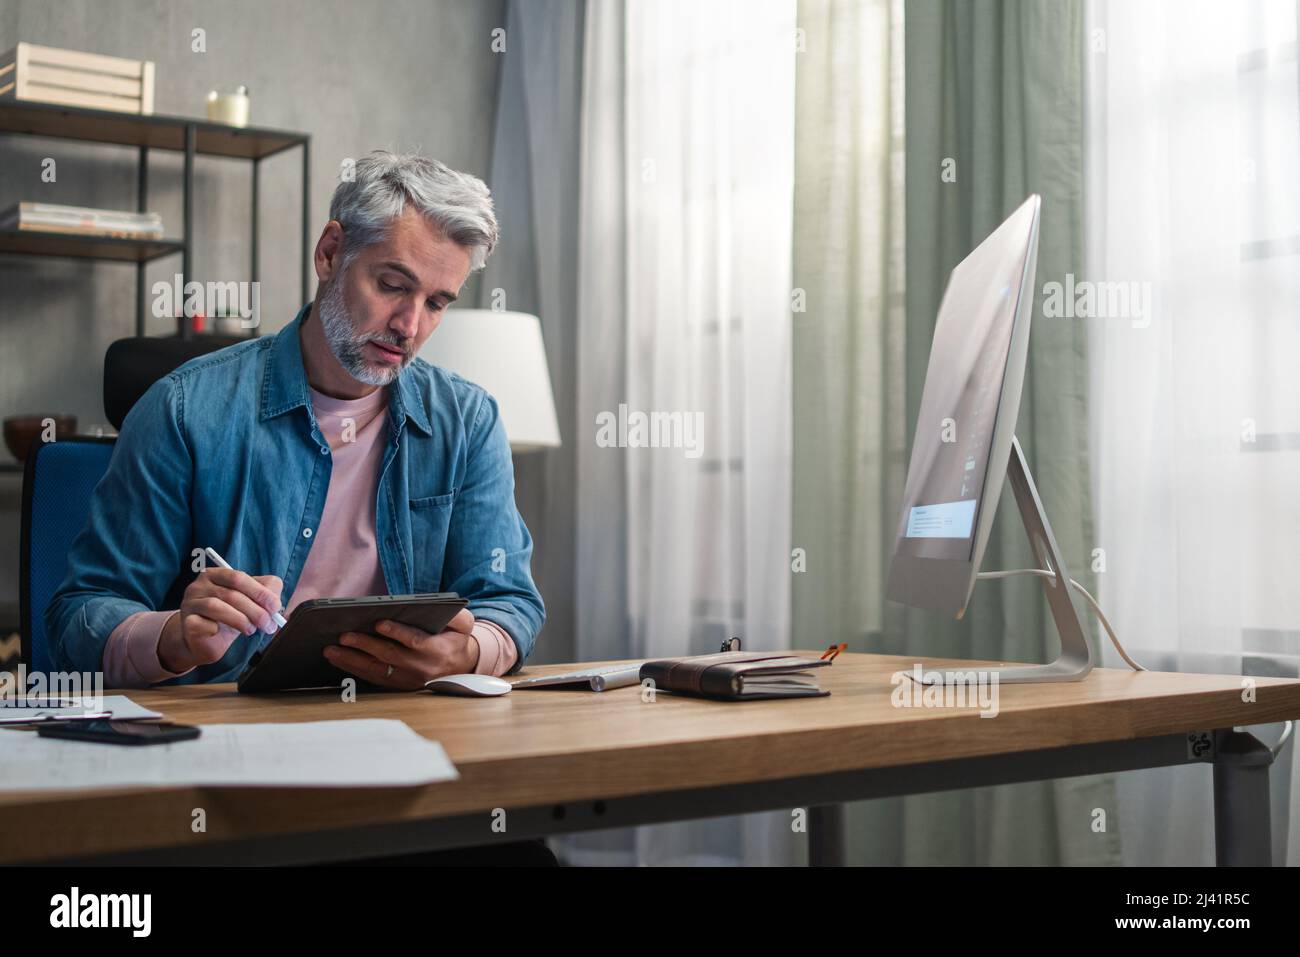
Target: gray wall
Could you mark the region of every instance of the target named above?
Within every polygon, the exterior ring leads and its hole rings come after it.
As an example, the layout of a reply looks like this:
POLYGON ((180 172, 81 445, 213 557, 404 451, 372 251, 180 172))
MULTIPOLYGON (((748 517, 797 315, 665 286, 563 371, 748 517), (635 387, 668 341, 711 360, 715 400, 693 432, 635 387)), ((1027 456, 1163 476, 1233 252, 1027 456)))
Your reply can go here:
MULTIPOLYGON (((499 56, 490 51, 491 31, 504 23, 500 0, 221 0, 0 0, 0 50, 24 41, 156 62, 155 113, 203 117, 205 92, 216 86, 248 85, 252 102, 251 125, 306 131, 312 135, 312 242, 325 222, 340 163, 374 148, 417 148, 479 176, 487 176, 499 56), (191 30, 206 29, 207 53, 191 53, 191 30)), ((0 255, 0 416, 32 412, 71 412, 83 427, 103 422, 102 359, 109 342, 134 334, 134 266, 0 255)), ((21 200, 135 209, 136 150, 0 134, 0 208, 21 200), (48 156, 57 160, 57 183, 41 183, 41 161, 48 156)), ((194 279, 224 281, 249 279, 250 163, 202 156, 195 163, 194 279)), ((290 320, 299 305, 301 155, 296 149, 262 163, 261 301, 265 335, 290 320)), ((21 475, 0 473, 0 603, 17 602, 21 475)), ((150 208, 162 213, 169 237, 181 235, 180 157, 154 152, 150 165, 150 208)), ((150 264, 148 283, 179 273, 179 255, 150 264)), ((170 334, 175 325, 148 317, 148 334, 170 334)))

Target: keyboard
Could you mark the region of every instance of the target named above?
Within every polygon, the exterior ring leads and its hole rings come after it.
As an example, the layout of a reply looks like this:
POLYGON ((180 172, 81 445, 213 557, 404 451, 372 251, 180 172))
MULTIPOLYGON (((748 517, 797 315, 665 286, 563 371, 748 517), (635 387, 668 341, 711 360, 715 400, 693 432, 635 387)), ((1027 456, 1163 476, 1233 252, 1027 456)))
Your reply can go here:
POLYGON ((586 685, 593 691, 598 692, 631 685, 639 683, 640 662, 607 665, 569 672, 521 679, 512 682, 512 689, 523 689, 577 685, 586 685))

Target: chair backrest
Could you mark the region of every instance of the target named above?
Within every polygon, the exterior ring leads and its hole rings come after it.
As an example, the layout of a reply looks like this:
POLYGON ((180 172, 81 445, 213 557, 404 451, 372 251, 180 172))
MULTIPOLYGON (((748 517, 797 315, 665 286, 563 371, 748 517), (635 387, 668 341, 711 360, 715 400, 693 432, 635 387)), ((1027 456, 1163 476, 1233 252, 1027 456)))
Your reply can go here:
POLYGON ((103 382, 105 413, 115 429, 120 430, 127 414, 152 384, 190 359, 247 340, 243 338, 201 333, 186 340, 176 337, 132 337, 113 342, 105 353, 103 382))
POLYGON ((49 672, 52 664, 43 617, 50 600, 67 573, 68 556, 73 540, 87 523, 92 492, 106 471, 116 439, 78 436, 47 443, 34 442, 26 460, 21 519, 20 606, 22 660, 30 671, 49 672))
MULTIPOLYGON (((87 522, 92 491, 106 471, 115 439, 79 436, 50 443, 34 443, 26 464, 23 495, 20 568, 20 608, 22 659, 32 671, 49 671, 51 662, 43 615, 52 596, 67 574, 67 558, 72 542, 87 522)), ((204 334, 185 339, 174 337, 134 337, 113 342, 104 356, 104 404, 107 418, 119 431, 131 408, 153 383, 190 359, 240 342, 245 338, 204 334)))

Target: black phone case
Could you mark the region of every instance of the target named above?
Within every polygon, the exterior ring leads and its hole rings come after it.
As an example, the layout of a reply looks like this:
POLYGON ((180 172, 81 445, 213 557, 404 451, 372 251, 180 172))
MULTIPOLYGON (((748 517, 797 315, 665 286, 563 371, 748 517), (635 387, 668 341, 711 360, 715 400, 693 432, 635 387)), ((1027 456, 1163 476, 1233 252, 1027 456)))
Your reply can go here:
MULTIPOLYGON (((171 743, 199 738, 201 732, 199 727, 180 725, 169 727, 162 733, 151 735, 133 735, 128 733, 106 734, 102 732, 93 732, 73 722, 52 722, 38 726, 38 735, 57 739, 83 741, 124 746, 145 746, 171 743)), ((112 719, 104 719, 110 724, 112 719)))
POLYGON ((291 615, 287 625, 276 634, 268 645, 253 656, 236 682, 239 693, 260 693, 311 688, 339 688, 344 680, 352 676, 334 667, 322 654, 326 645, 337 644, 340 633, 351 631, 374 635, 384 640, 392 640, 376 633, 373 625, 383 619, 395 620, 432 633, 441 631, 468 601, 453 593, 428 593, 424 594, 309 600, 298 606, 291 615))

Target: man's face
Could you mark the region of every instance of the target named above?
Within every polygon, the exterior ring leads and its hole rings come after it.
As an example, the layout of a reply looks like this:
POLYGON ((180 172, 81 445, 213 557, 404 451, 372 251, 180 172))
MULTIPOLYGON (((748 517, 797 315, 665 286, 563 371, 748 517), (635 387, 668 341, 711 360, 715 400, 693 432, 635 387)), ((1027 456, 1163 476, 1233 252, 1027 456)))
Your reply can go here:
POLYGON ((470 273, 471 251, 444 237, 434 226, 410 208, 390 225, 384 240, 363 249, 349 267, 330 278, 317 302, 325 337, 336 359, 347 373, 360 382, 378 386, 390 385, 413 359, 439 323, 448 305, 454 300, 470 273))

